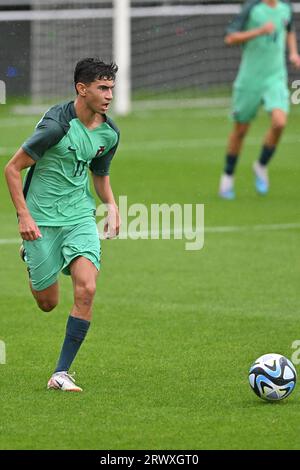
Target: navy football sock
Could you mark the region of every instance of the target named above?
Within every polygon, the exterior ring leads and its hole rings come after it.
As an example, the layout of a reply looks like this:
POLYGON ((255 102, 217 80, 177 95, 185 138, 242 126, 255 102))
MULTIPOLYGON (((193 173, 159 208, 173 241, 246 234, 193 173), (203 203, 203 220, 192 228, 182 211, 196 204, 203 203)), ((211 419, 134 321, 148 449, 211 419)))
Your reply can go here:
POLYGON ((228 175, 233 175, 234 171, 235 171, 235 167, 237 163, 238 159, 238 155, 228 154, 227 154, 225 158, 225 167, 224 172, 228 175))
POLYGON ((59 359, 56 367, 55 372, 68 371, 86 335, 90 325, 89 321, 71 316, 69 316, 66 329, 66 334, 59 359))
POLYGON ((260 153, 259 163, 264 166, 266 166, 272 157, 275 151, 276 147, 271 147, 264 145, 262 148, 261 155, 260 153))

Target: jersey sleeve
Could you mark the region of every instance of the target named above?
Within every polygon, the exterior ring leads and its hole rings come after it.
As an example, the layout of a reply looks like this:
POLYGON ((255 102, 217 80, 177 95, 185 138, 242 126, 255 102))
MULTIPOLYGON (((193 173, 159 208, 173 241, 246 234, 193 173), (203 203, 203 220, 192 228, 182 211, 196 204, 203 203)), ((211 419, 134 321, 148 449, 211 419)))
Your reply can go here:
POLYGON ((259 3, 260 0, 249 0, 245 2, 245 3, 242 7, 240 12, 231 22, 226 29, 226 34, 228 34, 236 32, 244 31, 250 13, 252 9, 255 5, 259 3))
POLYGON ((109 173, 111 162, 115 154, 118 147, 119 141, 119 133, 118 135, 118 139, 115 145, 104 155, 99 157, 95 157, 91 162, 89 167, 93 174, 97 175, 98 176, 105 176, 109 175, 109 173))
POLYGON ((37 161, 42 158, 42 157, 47 150, 58 143, 65 134, 64 130, 60 124, 56 121, 50 118, 46 118, 44 117, 37 125, 35 130, 31 137, 26 140, 22 146, 22 148, 33 160, 37 161))

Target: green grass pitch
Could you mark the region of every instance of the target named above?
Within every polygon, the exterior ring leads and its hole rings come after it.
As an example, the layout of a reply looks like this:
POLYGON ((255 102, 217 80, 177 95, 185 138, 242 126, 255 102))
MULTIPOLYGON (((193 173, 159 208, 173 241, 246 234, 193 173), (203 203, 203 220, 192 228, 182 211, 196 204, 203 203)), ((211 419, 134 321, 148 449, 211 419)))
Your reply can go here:
MULTIPOLYGON (((293 341, 300 339, 299 254, 299 228, 257 229, 261 225, 300 223, 299 158, 300 135, 299 126, 300 109, 294 105, 282 143, 271 167, 271 191, 267 197, 258 197, 254 190, 251 166, 258 153, 268 122, 267 116, 262 112, 251 129, 238 169, 235 201, 221 201, 216 193, 223 162, 226 140, 231 127, 226 110, 201 109, 141 112, 116 120, 122 132, 121 146, 112 166, 111 179, 116 196, 127 195, 130 203, 205 203, 205 247, 199 251, 186 251, 182 240, 116 240, 103 242, 103 269, 99 278, 92 327, 72 368, 85 391, 81 394, 66 394, 46 390, 46 384, 58 357, 72 300, 71 280, 61 275, 61 300, 59 306, 49 314, 39 311, 29 292, 25 267, 18 255, 18 235, 15 214, 2 176, 0 199, 1 306, 0 339, 6 344, 7 364, 0 364, 0 449, 299 449, 300 413, 300 385, 286 401, 274 404, 266 403, 256 397, 248 385, 248 367, 261 353, 278 352, 291 358, 293 341), (242 231, 212 231, 211 227, 249 227, 242 231)), ((37 118, 15 117, 9 114, 6 106, 0 106, 0 154, 1 170, 14 151, 32 131, 37 118)))

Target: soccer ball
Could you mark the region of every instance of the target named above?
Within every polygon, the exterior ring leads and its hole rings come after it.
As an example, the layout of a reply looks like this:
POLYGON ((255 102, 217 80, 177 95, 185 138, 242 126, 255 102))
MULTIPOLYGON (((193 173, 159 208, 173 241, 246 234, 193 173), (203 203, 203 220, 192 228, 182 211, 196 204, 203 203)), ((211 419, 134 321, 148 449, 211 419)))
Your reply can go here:
POLYGON ((249 372, 249 382, 252 389, 260 398, 270 401, 276 401, 284 399, 291 394, 295 387, 297 378, 297 374, 294 366, 290 360, 280 354, 270 353, 272 354, 267 354, 260 357, 251 365, 249 372))

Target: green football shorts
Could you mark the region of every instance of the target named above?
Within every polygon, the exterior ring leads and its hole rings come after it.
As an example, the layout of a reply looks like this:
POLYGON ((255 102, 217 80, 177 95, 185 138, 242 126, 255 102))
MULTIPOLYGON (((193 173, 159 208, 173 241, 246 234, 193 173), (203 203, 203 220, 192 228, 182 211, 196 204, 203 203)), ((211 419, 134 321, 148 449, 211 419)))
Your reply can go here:
POLYGON ((25 252, 25 260, 29 269, 29 273, 33 289, 39 291, 45 289, 57 281, 58 276, 61 271, 66 275, 70 275, 70 264, 77 256, 82 256, 90 260, 99 271, 100 265, 101 247, 97 228, 94 218, 75 225, 59 227, 39 226, 42 237, 32 241, 23 241, 25 252))
POLYGON ((270 112, 275 109, 280 109, 286 113, 289 113, 289 91, 285 81, 277 81, 270 85, 269 87, 258 90, 247 89, 239 86, 233 88, 232 111, 233 120, 242 123, 248 123, 254 119, 258 111, 259 107, 263 104, 266 111, 270 112))

